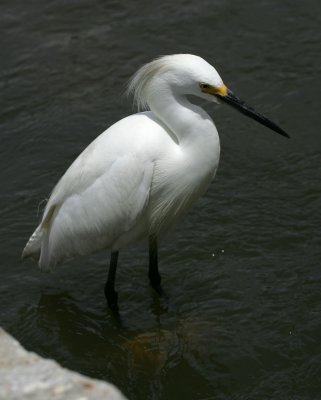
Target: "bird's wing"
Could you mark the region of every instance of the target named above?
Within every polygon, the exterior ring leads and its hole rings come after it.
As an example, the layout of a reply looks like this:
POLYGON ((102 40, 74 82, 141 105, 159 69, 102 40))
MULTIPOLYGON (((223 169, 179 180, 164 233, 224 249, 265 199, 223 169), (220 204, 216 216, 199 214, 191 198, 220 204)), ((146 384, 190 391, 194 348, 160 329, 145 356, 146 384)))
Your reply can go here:
MULTIPOLYGON (((154 121, 146 121, 146 115, 135 119, 130 117, 119 122, 101 135, 85 149, 83 153, 76 159, 55 187, 47 204, 42 221, 35 234, 31 247, 26 246, 24 256, 33 256, 29 250, 40 253, 39 264, 42 268, 52 267, 64 259, 80 254, 87 254, 102 248, 112 248, 122 235, 144 223, 143 215, 148 204, 154 165, 154 161, 149 142, 150 132, 128 136, 128 129, 138 128, 138 122, 144 126, 144 130, 153 129, 156 137, 156 129, 162 129, 156 126, 154 121)), ((157 144, 153 148, 157 149, 157 144)))
POLYGON ((153 163, 143 163, 133 155, 128 155, 117 158, 107 171, 96 179, 88 186, 64 199, 63 203, 56 203, 53 210, 51 220, 48 224, 47 233, 43 240, 39 263, 40 267, 53 266, 64 259, 79 255, 87 254, 102 248, 112 248, 123 234, 132 230, 142 217, 143 212, 148 204, 153 168, 153 163))

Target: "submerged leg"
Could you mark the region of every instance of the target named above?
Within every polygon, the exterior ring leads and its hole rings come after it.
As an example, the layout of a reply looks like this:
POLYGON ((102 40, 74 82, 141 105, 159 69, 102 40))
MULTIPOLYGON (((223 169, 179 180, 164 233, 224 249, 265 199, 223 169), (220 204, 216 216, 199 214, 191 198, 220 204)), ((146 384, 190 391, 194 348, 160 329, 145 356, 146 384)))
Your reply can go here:
POLYGON ((107 281, 105 285, 105 296, 107 300, 108 304, 111 309, 118 309, 118 297, 117 293, 114 288, 115 284, 115 280, 117 264, 119 252, 117 251, 111 253, 110 263, 107 281))
POLYGON ((161 277, 158 270, 158 259, 157 244, 157 240, 156 236, 150 234, 149 239, 149 274, 148 274, 151 286, 157 291, 160 292, 161 290, 161 277))

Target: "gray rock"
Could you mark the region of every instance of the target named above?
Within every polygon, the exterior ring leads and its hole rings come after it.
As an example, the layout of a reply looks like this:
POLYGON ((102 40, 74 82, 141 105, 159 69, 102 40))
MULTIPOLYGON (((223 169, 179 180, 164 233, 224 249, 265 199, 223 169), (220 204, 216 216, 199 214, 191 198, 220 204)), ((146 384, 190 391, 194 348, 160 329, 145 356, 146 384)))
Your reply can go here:
POLYGON ((42 358, 32 352, 28 352, 14 339, 2 329, 0 327, 0 400, 47 400, 45 399, 55 400, 126 400, 117 388, 111 384, 86 377, 61 367, 54 361, 42 358))

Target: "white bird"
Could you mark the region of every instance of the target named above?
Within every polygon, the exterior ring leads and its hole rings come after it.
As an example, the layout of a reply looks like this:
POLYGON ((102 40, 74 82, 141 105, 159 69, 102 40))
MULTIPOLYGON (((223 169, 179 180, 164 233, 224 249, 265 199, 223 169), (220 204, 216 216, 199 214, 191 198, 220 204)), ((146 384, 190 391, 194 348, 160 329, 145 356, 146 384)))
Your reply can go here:
POLYGON ((117 307, 117 294, 114 287, 118 255, 120 249, 144 237, 149 238, 149 277, 153 288, 160 289, 161 278, 158 271, 157 250, 157 237, 165 232, 175 221, 189 210, 194 202, 204 193, 213 179, 219 164, 220 150, 219 136, 213 120, 202 108, 190 102, 186 95, 193 95, 218 104, 218 99, 229 104, 280 134, 288 136, 281 128, 249 107, 227 88, 215 68, 198 56, 186 54, 177 54, 161 57, 141 67, 131 80, 129 90, 139 108, 150 110, 131 115, 117 122, 95 139, 72 164, 54 188, 48 201, 41 221, 23 250, 23 257, 33 257, 42 269, 52 269, 59 263, 78 255, 89 254, 101 249, 110 249, 111 257, 108 277, 105 287, 105 294, 110 307, 117 307))

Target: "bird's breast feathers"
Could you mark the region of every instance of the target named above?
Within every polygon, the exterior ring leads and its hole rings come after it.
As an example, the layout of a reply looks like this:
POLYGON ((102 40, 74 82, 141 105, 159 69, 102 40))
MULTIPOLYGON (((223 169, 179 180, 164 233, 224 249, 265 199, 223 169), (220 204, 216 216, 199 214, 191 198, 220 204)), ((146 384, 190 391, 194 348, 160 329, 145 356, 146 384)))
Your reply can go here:
POLYGON ((155 232, 159 232, 164 230, 189 210, 194 202, 206 191, 216 172, 218 161, 212 158, 212 162, 207 162, 203 164, 187 157, 185 153, 180 153, 181 160, 178 162, 177 157, 175 161, 167 159, 165 160, 159 160, 155 162, 149 204, 149 210, 151 230, 155 232))

